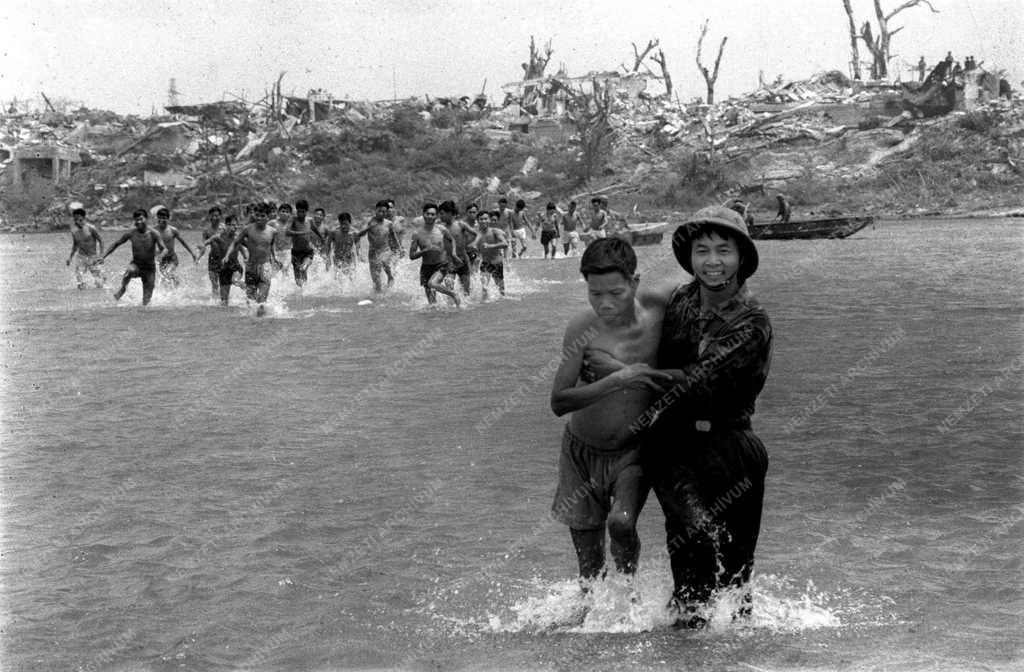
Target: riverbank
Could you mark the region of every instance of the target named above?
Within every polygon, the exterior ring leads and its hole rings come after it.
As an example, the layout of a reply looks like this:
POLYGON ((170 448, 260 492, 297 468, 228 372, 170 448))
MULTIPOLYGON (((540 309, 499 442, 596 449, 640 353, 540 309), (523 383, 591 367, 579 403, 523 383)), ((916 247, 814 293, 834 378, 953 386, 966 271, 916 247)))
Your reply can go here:
POLYGON ((499 196, 524 200, 533 213, 542 212, 547 201, 587 203, 593 193, 607 196, 612 209, 637 222, 679 219, 707 204, 742 196, 758 220, 775 217, 777 194, 786 194, 795 217, 869 215, 887 219, 934 217, 978 218, 1012 216, 1024 210, 1024 102, 1018 97, 973 104, 972 109, 928 117, 895 108, 889 117, 877 113, 892 102, 893 93, 854 92, 820 77, 812 82, 824 101, 830 91, 848 102, 784 105, 760 103, 757 94, 708 106, 677 106, 662 100, 616 102, 599 131, 569 117, 537 119, 531 132, 510 132, 504 110, 425 107, 418 101, 401 101, 386 107, 351 109, 315 123, 289 117, 287 124, 232 115, 204 128, 188 121, 122 119, 108 113, 96 120, 63 119, 66 136, 80 141, 84 160, 60 186, 31 176, 22 188, 6 187, 0 199, 0 230, 62 230, 70 226, 69 202, 83 202, 93 222, 105 228, 125 223, 134 209, 166 204, 180 228, 203 228, 207 208, 217 204, 226 210, 255 200, 292 201, 302 198, 334 215, 345 211, 364 218, 379 198, 394 198, 402 215, 415 217, 425 199, 494 206, 499 196))

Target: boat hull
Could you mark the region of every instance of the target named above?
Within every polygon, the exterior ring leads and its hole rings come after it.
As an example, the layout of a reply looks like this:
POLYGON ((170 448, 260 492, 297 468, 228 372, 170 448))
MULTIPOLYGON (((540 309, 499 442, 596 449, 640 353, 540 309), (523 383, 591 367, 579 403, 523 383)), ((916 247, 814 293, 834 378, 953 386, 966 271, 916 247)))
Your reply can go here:
POLYGON ((756 240, 816 239, 840 239, 845 238, 873 223, 875 217, 869 216, 863 217, 845 217, 795 221, 783 223, 778 222, 762 224, 755 224, 748 229, 752 238, 756 240))

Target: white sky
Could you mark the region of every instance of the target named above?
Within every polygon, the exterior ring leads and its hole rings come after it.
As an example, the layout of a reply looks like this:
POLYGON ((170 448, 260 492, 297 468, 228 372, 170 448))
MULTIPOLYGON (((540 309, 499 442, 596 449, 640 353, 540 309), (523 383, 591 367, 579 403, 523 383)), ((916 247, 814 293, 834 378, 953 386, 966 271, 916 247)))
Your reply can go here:
MULTIPOLYGON (((829 68, 848 72, 849 38, 841 0, 717 0, 678 2, 639 0, 512 0, 508 2, 457 0, 6 0, 0 3, 0 103, 45 93, 120 112, 145 114, 166 104, 169 79, 175 77, 182 103, 218 100, 233 92, 259 97, 284 70, 283 91, 303 95, 310 88, 321 87, 339 97, 374 99, 430 94, 434 96, 476 94, 487 79, 486 93, 500 101, 500 84, 520 79, 531 33, 541 44, 550 37, 554 51, 549 73, 564 63, 572 76, 632 64, 632 41, 643 47, 651 37, 660 38, 679 95, 684 101, 705 92, 693 58, 702 20, 711 20, 704 60, 709 66, 722 36, 728 36, 716 92, 719 98, 756 89, 759 69, 769 81, 778 73, 795 80, 829 68)), ((1016 89, 1024 78, 1024 0, 931 0, 939 15, 919 6, 899 14, 892 24, 907 26, 893 39, 894 66, 911 67, 923 54, 930 66, 951 50, 958 61, 971 54, 988 66, 1006 69, 1016 89)), ((852 0, 858 23, 874 18, 871 0, 852 0)), ((903 0, 881 0, 887 12, 903 0)), ((870 60, 862 44, 861 62, 870 60)))

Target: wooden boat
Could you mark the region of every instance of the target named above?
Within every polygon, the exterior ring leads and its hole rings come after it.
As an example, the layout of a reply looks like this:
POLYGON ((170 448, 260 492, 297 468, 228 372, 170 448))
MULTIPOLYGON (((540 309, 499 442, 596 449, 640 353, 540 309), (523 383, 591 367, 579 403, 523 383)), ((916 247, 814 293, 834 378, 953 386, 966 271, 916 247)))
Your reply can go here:
POLYGON ((668 222, 649 222, 630 224, 613 235, 615 235, 629 242, 633 245, 652 245, 661 244, 664 233, 672 225, 668 222))
POLYGON ((757 240, 820 239, 838 239, 845 238, 875 222, 873 216, 861 217, 837 217, 802 220, 792 220, 786 223, 776 222, 749 225, 750 237, 757 240))

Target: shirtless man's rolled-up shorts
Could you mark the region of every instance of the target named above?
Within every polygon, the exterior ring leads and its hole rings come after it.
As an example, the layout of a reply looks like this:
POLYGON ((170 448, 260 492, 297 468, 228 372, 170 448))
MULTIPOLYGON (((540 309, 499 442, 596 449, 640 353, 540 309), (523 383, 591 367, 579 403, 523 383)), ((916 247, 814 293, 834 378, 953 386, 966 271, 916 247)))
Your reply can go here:
POLYGON ((575 529, 594 529, 603 527, 611 510, 613 496, 628 501, 637 501, 641 508, 646 500, 649 486, 643 474, 641 463, 641 451, 638 443, 620 450, 603 450, 585 443, 571 432, 567 425, 564 432, 559 460, 559 478, 552 509, 555 519, 575 529))

